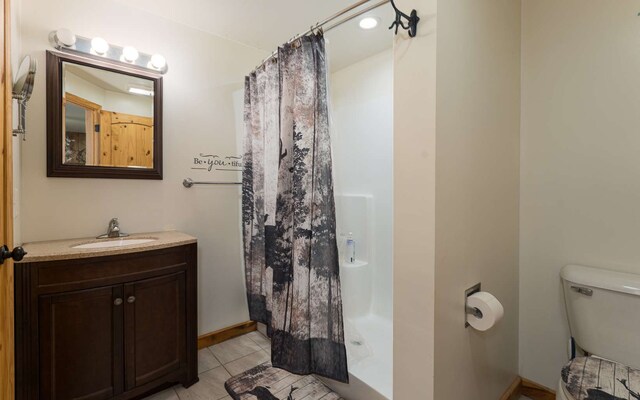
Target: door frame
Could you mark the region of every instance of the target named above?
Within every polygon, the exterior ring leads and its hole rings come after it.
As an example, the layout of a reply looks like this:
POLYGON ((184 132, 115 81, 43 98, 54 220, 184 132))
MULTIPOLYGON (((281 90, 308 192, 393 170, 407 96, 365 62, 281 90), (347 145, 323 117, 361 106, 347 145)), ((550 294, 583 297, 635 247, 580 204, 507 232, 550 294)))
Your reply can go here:
MULTIPOLYGON (((13 193, 12 142, 12 84, 10 42, 11 19, 10 6, 10 0, 3 0, 3 5, 0 9, 4 26, 0 32, 1 59, 0 66, 0 124, 2 131, 0 138, 0 245, 6 244, 9 248, 13 248, 13 193)), ((14 327, 14 295, 13 260, 7 259, 0 267, 0 399, 14 400, 15 396, 14 327)))

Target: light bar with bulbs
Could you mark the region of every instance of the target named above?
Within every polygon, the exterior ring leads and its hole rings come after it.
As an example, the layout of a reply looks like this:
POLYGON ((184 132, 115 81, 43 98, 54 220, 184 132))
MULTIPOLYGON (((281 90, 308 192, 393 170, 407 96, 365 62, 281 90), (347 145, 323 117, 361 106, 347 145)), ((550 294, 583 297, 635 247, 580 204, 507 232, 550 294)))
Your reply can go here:
POLYGON ((99 37, 95 37, 91 39, 75 35, 74 33, 65 28, 52 31, 49 35, 49 40, 52 46, 58 50, 82 54, 93 58, 106 59, 127 65, 153 71, 164 75, 169 70, 165 59, 161 54, 148 54, 139 52, 133 46, 126 46, 122 47, 108 43, 105 39, 99 37))

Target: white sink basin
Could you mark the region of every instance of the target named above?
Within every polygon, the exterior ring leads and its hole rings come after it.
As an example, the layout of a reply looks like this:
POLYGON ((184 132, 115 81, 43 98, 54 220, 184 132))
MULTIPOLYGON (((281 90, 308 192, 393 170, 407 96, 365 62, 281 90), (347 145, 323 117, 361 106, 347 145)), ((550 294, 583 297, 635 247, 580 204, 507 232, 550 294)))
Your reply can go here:
POLYGON ((131 238, 132 239, 122 238, 123 239, 109 240, 104 241, 82 244, 71 247, 77 249, 95 249, 117 247, 129 246, 147 243, 152 242, 158 240, 154 238, 137 239, 131 238))

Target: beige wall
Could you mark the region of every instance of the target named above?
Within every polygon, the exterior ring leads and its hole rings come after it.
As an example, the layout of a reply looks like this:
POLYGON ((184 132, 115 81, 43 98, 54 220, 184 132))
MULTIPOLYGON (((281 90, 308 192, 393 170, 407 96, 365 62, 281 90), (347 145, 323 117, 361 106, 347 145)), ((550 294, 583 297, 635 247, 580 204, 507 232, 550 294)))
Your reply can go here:
POLYGON ((520 92, 520 3, 512 0, 449 0, 438 3, 436 180, 435 365, 435 399, 497 399, 518 375, 518 235, 520 92), (495 295, 505 307, 505 317, 498 325, 485 333, 464 327, 464 291, 478 282, 482 282, 482 289, 495 295))
POLYGON ((39 63, 34 93, 28 108, 28 141, 22 145, 22 163, 21 224, 23 241, 31 241, 92 236, 104 232, 110 217, 119 216, 123 232, 142 232, 176 229, 195 235, 199 240, 199 283, 198 292, 199 333, 209 332, 248 319, 241 259, 239 188, 235 186, 183 188, 181 182, 186 177, 203 180, 239 180, 235 174, 209 173, 190 170, 192 158, 200 153, 237 154, 237 132, 243 132, 237 117, 242 115, 241 106, 244 75, 265 56, 264 52, 188 28, 111 0, 22 0, 21 53, 35 56, 39 63), (168 59, 169 70, 164 79, 164 181, 46 178, 45 121, 45 50, 49 48, 47 37, 49 32, 64 26, 83 36, 100 36, 115 44, 132 45, 144 52, 163 54, 168 59))
POLYGON ((398 5, 409 10, 413 8, 420 10, 421 21, 418 37, 409 40, 405 34, 398 35, 394 44, 394 195, 393 306, 394 340, 394 399, 433 400, 434 335, 435 183, 436 27, 436 12, 437 0, 404 0, 398 5))
POLYGON ((520 359, 522 376, 555 388, 560 377, 560 369, 568 359, 567 346, 569 335, 558 272, 565 264, 576 263, 640 273, 639 231, 640 227, 640 133, 639 99, 640 95, 640 25, 638 1, 523 0, 523 35, 521 192, 520 303, 520 359))
POLYGON ((437 3, 437 39, 436 34, 436 1, 404 1, 401 6, 409 10, 414 7, 421 12, 420 36, 414 39, 397 38, 394 49, 394 366, 394 399, 497 399, 518 375, 518 212, 519 190, 520 70, 520 6, 518 2, 456 0, 437 3), (483 333, 464 328, 464 290, 478 282, 497 296, 505 306, 505 319, 493 330, 483 333))

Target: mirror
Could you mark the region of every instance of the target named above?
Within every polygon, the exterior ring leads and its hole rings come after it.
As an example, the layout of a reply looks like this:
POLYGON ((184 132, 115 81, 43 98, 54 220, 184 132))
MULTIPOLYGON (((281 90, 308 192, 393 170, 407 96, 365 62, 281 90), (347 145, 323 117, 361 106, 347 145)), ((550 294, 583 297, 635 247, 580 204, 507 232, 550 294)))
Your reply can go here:
POLYGON ((47 52, 47 73, 48 153, 48 176, 75 177, 132 178, 161 179, 161 77, 150 72, 113 64, 106 60, 95 60, 72 55, 47 52))
POLYGON ((13 135, 23 134, 23 141, 26 137, 26 129, 25 125, 26 121, 26 104, 29 100, 32 94, 37 66, 36 60, 31 58, 30 56, 26 56, 22 61, 17 71, 12 90, 12 97, 17 100, 19 108, 18 128, 13 130, 13 135))
POLYGON ((63 163, 74 165, 101 166, 141 168, 153 168, 153 102, 154 88, 153 81, 132 76, 66 62, 63 62, 62 96, 63 106, 63 163))
POLYGON ((13 87, 13 97, 27 101, 30 99, 32 93, 35 76, 37 65, 36 60, 31 58, 30 56, 25 56, 22 61, 17 71, 13 87))

